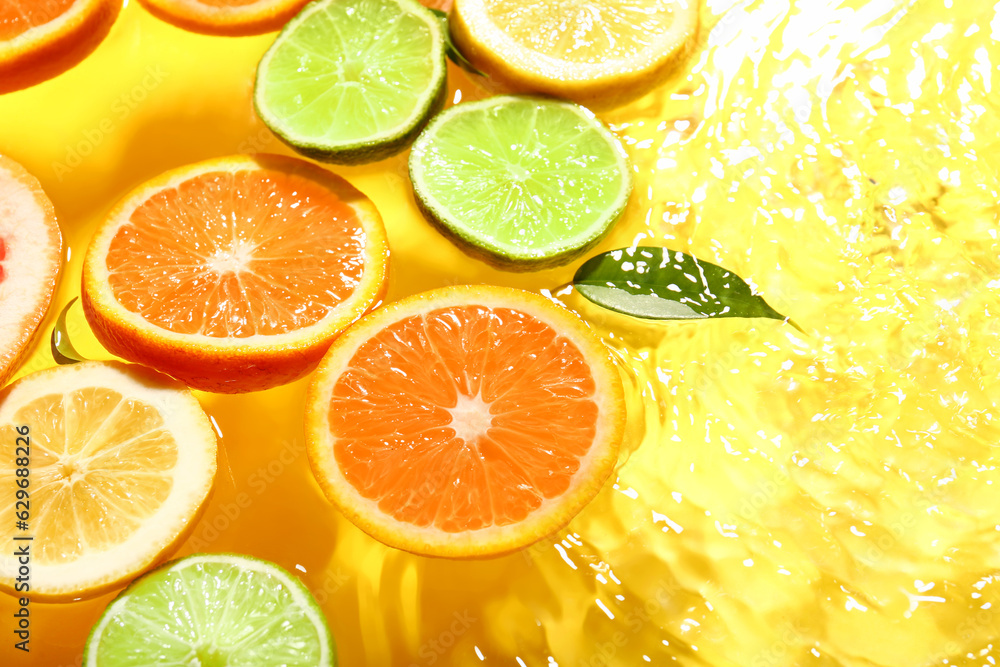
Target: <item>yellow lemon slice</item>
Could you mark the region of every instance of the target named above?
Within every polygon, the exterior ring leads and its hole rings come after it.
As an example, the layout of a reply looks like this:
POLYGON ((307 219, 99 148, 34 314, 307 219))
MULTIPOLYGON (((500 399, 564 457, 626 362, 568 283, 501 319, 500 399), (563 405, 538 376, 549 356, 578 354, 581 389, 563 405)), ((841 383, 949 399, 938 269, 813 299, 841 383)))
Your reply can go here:
POLYGON ((181 385, 151 370, 117 363, 88 362, 49 369, 22 378, 0 393, 0 509, 10 520, 0 523, 0 589, 20 596, 55 603, 99 595, 122 584, 158 562, 182 542, 207 502, 216 474, 217 441, 211 423, 192 394, 181 385), (21 566, 28 564, 28 574, 24 577, 21 566))
POLYGON ((610 108, 642 96, 663 80, 693 41, 698 29, 698 0, 455 0, 451 24, 454 41, 465 56, 478 68, 502 85, 514 91, 540 93, 566 98, 592 108, 610 108))

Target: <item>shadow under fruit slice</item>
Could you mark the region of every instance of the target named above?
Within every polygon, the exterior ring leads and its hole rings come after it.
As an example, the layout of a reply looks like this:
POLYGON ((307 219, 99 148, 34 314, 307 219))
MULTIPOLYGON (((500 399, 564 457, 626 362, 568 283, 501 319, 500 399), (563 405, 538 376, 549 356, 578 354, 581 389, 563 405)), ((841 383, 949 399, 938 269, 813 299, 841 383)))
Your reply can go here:
POLYGON ((467 253, 502 269, 517 271, 540 270, 572 261, 601 240, 623 213, 633 185, 627 157, 616 137, 587 109, 571 103, 529 97, 501 96, 454 106, 435 117, 414 144, 408 164, 416 199, 426 218, 467 253))
POLYGON ((19 164, 0 154, 0 388, 6 383, 30 348, 33 337, 45 316, 50 305, 63 261, 62 238, 53 207, 38 181, 19 164))
POLYGON ((191 31, 207 34, 236 36, 259 34, 279 29, 300 10, 310 0, 140 0, 150 12, 168 22, 191 31))
POLYGON ((0 94, 30 86, 57 75, 76 64, 94 50, 108 33, 122 6, 121 0, 3 0, 0 4, 0 94))
POLYGON ((434 290, 390 304, 365 317, 334 343, 315 375, 307 398, 307 448, 312 470, 328 498, 355 524, 385 544, 419 554, 459 558, 496 556, 524 547, 560 529, 596 495, 614 467, 624 427, 625 411, 620 378, 603 343, 577 316, 536 294, 493 286, 461 286, 434 290))
POLYGON ((694 42, 698 29, 700 0, 456 0, 451 15, 451 32, 457 46, 473 65, 490 76, 490 82, 515 92, 544 94, 569 99, 594 109, 604 109, 618 106, 648 93, 669 75, 694 42))
POLYGON ((84 650, 84 667, 147 667, 153 665, 201 665, 207 667, 227 665, 302 667, 332 667, 337 664, 335 648, 325 617, 310 592, 297 578, 273 563, 237 554, 197 554, 167 563, 130 584, 107 608, 92 630, 84 650))
POLYGON ((195 397, 180 384, 148 369, 111 362, 87 362, 44 370, 19 379, 0 394, 0 508, 11 520, 0 524, 0 589, 14 593, 18 567, 15 537, 32 536, 30 589, 15 594, 43 602, 66 602, 100 595, 124 583, 160 560, 183 541, 205 507, 215 480, 217 445, 213 427, 195 397), (19 512, 27 506, 26 528, 15 525, 15 507, 19 512), (27 477, 16 471, 28 469, 27 477))
POLYGON ((407 147, 443 102, 446 90, 445 29, 434 14, 414 0, 318 0, 310 4, 288 24, 259 62, 253 99, 258 115, 271 130, 298 152, 319 160, 343 163, 371 162, 390 156, 407 147))
POLYGON ((96 336, 112 354, 158 369, 200 390, 234 393, 265 389, 300 378, 318 362, 334 337, 380 300, 385 288, 388 250, 381 218, 370 200, 338 176, 296 158, 262 155, 214 159, 170 171, 138 187, 119 202, 95 234, 84 262, 83 307, 96 336))

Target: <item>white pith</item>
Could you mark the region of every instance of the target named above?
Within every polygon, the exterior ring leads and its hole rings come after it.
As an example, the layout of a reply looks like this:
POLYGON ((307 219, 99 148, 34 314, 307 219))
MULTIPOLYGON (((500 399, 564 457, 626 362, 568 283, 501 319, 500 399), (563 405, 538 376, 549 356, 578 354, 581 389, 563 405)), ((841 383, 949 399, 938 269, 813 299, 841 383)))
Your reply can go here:
POLYGON ((455 432, 456 436, 464 440, 468 443, 474 443, 480 436, 485 435, 492 424, 492 416, 490 412, 490 404, 484 401, 479 394, 473 397, 459 395, 456 406, 449 409, 452 419, 450 426, 455 432))

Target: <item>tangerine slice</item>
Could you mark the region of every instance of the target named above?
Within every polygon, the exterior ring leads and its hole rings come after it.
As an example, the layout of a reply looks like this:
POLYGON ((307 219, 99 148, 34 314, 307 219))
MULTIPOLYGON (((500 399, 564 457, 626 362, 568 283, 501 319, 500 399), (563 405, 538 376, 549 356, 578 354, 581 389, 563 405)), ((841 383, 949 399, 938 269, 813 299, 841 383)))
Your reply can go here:
POLYGON ((122 6, 121 0, 49 0, 42 2, 35 0, 4 0, 0 5, 0 92, 6 92, 29 86, 56 75, 80 61, 94 49, 108 33, 122 6))
POLYGON ((49 309, 62 264, 62 237, 52 204, 43 191, 40 183, 19 164, 0 154, 0 386, 5 384, 29 350, 34 336, 49 309))
POLYGON ((207 34, 240 36, 264 33, 279 29, 305 6, 310 0, 141 0, 149 11, 163 20, 190 31, 207 34))
POLYGON ((299 159, 265 155, 216 159, 170 171, 134 190, 115 207, 95 236, 88 250, 83 277, 83 306, 96 335, 110 352, 132 361, 149 365, 200 389, 231 393, 264 389, 291 381, 307 373, 319 360, 333 338, 375 304, 385 289, 388 251, 381 219, 372 202, 341 178, 299 159))
POLYGON ((430 291, 389 305, 364 318, 333 345, 313 379, 308 401, 307 432, 309 457, 315 475, 328 497, 359 527, 386 544, 420 554, 454 557, 493 556, 521 548, 564 526, 598 492, 614 467, 624 427, 624 400, 619 376, 603 343, 577 317, 540 296, 519 290, 487 286, 461 286, 430 291))

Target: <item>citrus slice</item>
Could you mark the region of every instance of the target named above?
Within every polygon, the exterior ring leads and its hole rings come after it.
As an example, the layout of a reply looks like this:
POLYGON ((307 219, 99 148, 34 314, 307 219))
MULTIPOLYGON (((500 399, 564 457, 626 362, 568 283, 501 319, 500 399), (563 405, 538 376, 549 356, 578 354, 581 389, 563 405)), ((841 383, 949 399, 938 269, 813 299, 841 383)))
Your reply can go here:
POLYGON ((215 159, 170 171, 138 187, 118 203, 95 234, 86 256, 83 277, 83 308, 96 335, 110 352, 126 359, 154 367, 202 390, 231 393, 259 390, 295 380, 312 369, 337 334, 377 303, 385 289, 388 251, 382 220, 371 201, 341 178, 300 159, 261 155, 215 159))
POLYGON ((4 385, 16 369, 19 362, 30 349, 31 341, 49 308, 62 264, 62 238, 53 207, 38 181, 19 164, 0 154, 0 388, 4 385))
POLYGON ((452 34, 458 48, 477 68, 489 74, 492 79, 514 91, 541 93, 567 98, 595 109, 617 106, 645 94, 660 83, 694 42, 698 27, 699 1, 690 0, 456 0, 452 14, 452 34))
POLYGON ((446 88, 445 41, 444 27, 434 14, 414 0, 315 0, 285 27, 260 62, 257 73, 254 100, 258 115, 275 134, 297 151, 315 159, 343 163, 369 162, 387 157, 405 148, 443 103, 446 88))
POLYGON ((90 633, 84 652, 84 667, 147 667, 152 665, 203 666, 246 665, 294 667, 333 667, 336 663, 335 647, 323 613, 308 590, 298 579, 273 563, 237 554, 197 554, 165 564, 135 581, 109 605, 90 633))
POLYGON ((92 51, 107 34, 122 6, 121 0, 4 0, 0 5, 0 93, 32 85, 60 73, 80 60, 92 51))
POLYGON ((253 35, 277 30, 298 13, 309 0, 141 0, 151 13, 170 23, 194 32, 217 35, 253 35))
POLYGON ((561 528, 595 496, 613 469, 624 428, 624 402, 621 381, 604 345, 574 314, 535 294, 503 287, 457 286, 419 294, 381 308, 360 321, 330 348, 310 386, 306 429, 309 460, 317 480, 330 500, 357 526, 388 545, 420 554, 461 558, 493 556, 519 549, 561 528))
POLYGON ((467 253, 507 270, 536 270, 570 262, 601 240, 623 213, 633 185, 627 157, 618 140, 591 112, 579 105, 537 98, 502 96, 456 105, 437 116, 415 142, 410 155, 410 174, 417 200, 426 217, 467 253))
POLYGON ((112 362, 86 362, 75 365, 56 367, 25 376, 0 393, 0 510, 12 520, 0 523, 0 589, 42 601, 63 602, 99 595, 134 577, 181 543, 205 506, 216 474, 216 437, 209 420, 192 394, 179 384, 149 369, 112 362), (19 579, 16 551, 25 545, 30 549, 30 579, 19 579), (28 525, 17 527, 15 516, 28 525))

